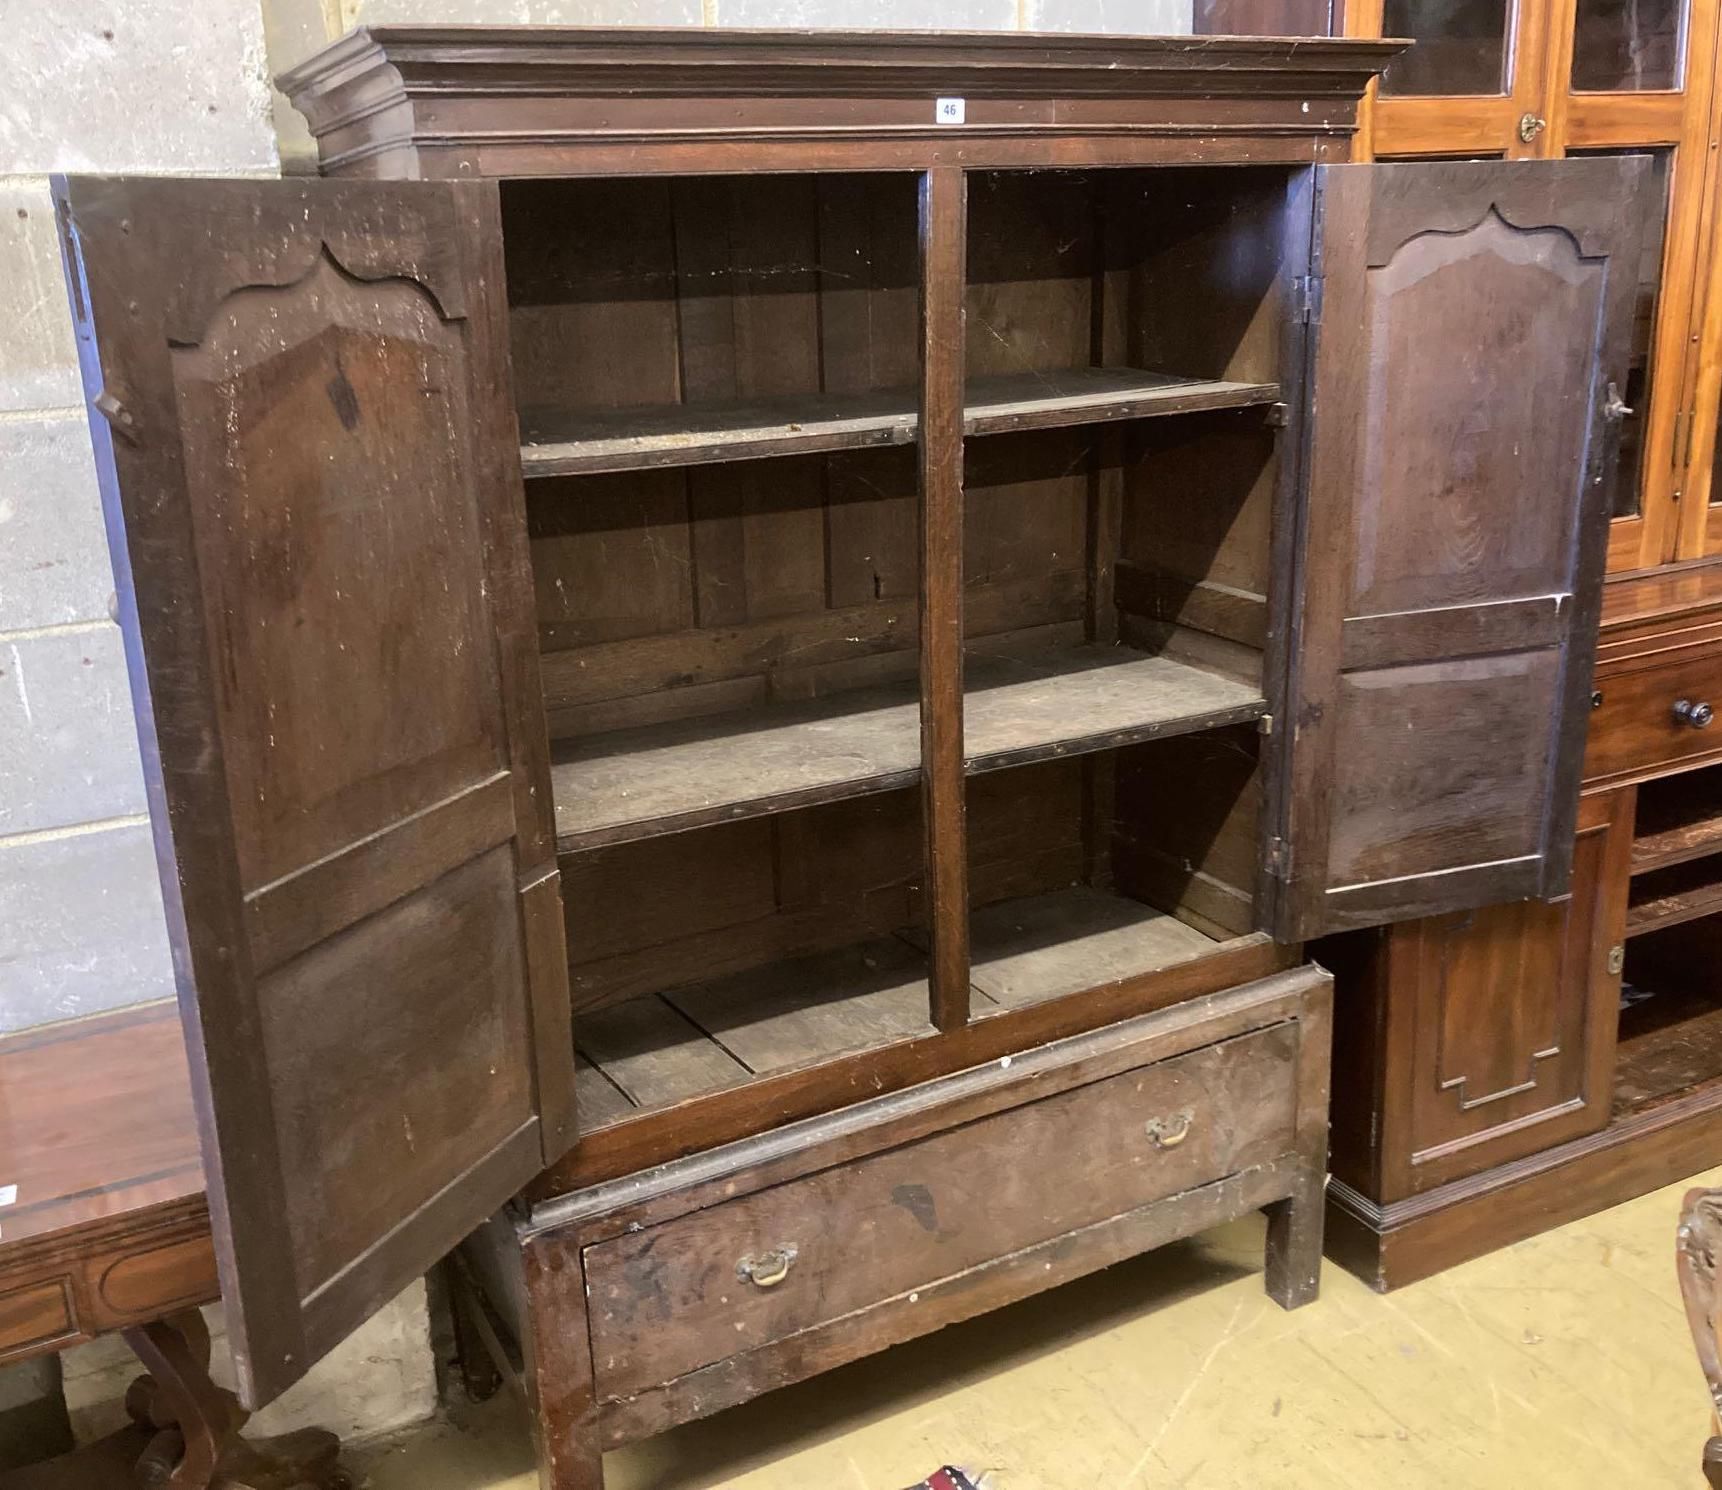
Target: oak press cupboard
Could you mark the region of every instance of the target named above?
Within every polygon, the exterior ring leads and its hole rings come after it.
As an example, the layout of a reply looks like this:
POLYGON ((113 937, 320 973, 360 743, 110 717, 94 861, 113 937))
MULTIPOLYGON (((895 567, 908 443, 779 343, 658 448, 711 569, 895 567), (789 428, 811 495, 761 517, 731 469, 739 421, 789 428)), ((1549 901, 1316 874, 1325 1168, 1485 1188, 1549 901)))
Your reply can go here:
POLYGON ((1315 1293, 1326 1151, 1330 979, 1300 949, 1312 935, 1567 891, 1639 244, 1638 160, 1344 165, 1361 92, 1400 44, 1370 41, 449 28, 357 30, 282 80, 318 138, 325 181, 60 180, 55 186, 130 658, 237 1372, 248 1404, 275 1396, 392 1293, 458 1245, 462 1334, 528 1390, 547 1486, 598 1487, 603 1450, 1260 1207, 1269 1213, 1267 1288, 1288 1307, 1315 1293))

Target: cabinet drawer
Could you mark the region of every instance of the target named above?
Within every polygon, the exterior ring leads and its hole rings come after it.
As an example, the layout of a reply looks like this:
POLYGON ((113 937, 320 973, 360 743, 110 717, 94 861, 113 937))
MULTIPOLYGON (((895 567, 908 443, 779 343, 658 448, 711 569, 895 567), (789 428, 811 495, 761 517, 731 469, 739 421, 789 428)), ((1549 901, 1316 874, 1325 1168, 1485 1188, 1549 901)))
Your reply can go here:
POLYGON ((1599 673, 1595 686, 1602 699, 1591 715, 1585 770, 1587 781, 1646 773, 1722 752, 1722 718, 1700 729, 1677 715, 1676 704, 1707 705, 1722 715, 1722 649, 1694 648, 1655 665, 1599 673))
POLYGON ((613 1400, 1019 1250, 1287 1153, 1295 1147, 1298 1025, 1285 1022, 1019 1106, 914 1142, 587 1248, 584 1255, 596 1384, 601 1398, 613 1400))

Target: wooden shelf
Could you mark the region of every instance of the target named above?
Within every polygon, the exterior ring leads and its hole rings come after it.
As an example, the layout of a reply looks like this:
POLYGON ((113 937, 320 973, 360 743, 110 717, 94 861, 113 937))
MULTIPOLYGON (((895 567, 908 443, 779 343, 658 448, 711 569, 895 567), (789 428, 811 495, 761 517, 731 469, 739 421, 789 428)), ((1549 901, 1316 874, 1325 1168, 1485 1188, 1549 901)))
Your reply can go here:
MULTIPOLYGON (((912 785, 920 771, 920 724, 917 685, 911 682, 837 694, 805 704, 775 705, 599 735, 557 745, 551 771, 559 851, 589 848, 912 785)), ((1257 718, 1266 703, 1255 687, 1180 661, 1125 649, 1084 646, 1015 658, 979 656, 968 659, 965 686, 966 768, 971 774, 1257 718)))
MULTIPOLYGON (((918 423, 917 392, 911 388, 861 394, 814 394, 760 400, 587 411, 523 410, 522 465, 527 478, 609 472, 904 444, 913 441, 918 423)), ((1080 368, 977 378, 968 384, 964 428, 969 436, 1269 404, 1280 397, 1278 385, 1194 379, 1130 369, 1080 368)))
POLYGON ((848 1052, 932 1034, 926 964, 921 953, 897 937, 883 937, 834 951, 793 958, 672 992, 632 1000, 574 1018, 575 1041, 582 1058, 576 1095, 583 1130, 738 1086, 758 1077, 830 1060, 848 1052))
MULTIPOLYGON (((934 1035, 922 934, 910 931, 808 956, 575 1015, 579 1120, 584 1131, 849 1054, 934 1035)), ((1119 982, 1209 954, 1222 945, 1162 912, 1115 894, 1079 886, 984 907, 972 917, 972 1002, 974 1019, 1119 982)))
POLYGON ((1708 1085, 1722 1086, 1722 1001, 1709 989, 1691 987, 1659 992, 1622 1010, 1616 1060, 1614 1110, 1615 1116, 1642 1111, 1708 1085))
POLYGON ((1639 793, 1631 868, 1634 876, 1722 852, 1722 769, 1710 768, 1644 784, 1639 793))
POLYGON ((1702 859, 1636 875, 1632 882, 1626 922, 1626 936, 1631 938, 1700 918, 1722 911, 1722 860, 1702 859))
POLYGON ((1079 885, 1066 890, 1003 902, 975 911, 970 924, 974 1016, 979 1017, 1085 991, 1186 962, 1213 952, 1219 943, 1171 915, 1132 899, 1079 885))

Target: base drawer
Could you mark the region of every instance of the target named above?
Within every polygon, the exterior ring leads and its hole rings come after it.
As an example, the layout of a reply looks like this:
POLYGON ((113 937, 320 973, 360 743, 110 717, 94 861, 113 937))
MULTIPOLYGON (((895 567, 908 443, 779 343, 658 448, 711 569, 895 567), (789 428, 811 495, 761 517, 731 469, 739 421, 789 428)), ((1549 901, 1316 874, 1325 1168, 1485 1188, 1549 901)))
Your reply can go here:
POLYGON ((1295 1146, 1299 1025, 1286 1021, 995 1114, 908 1144, 589 1247, 584 1253, 595 1376, 600 1399, 616 1399, 997 1258, 1284 1154, 1295 1146))

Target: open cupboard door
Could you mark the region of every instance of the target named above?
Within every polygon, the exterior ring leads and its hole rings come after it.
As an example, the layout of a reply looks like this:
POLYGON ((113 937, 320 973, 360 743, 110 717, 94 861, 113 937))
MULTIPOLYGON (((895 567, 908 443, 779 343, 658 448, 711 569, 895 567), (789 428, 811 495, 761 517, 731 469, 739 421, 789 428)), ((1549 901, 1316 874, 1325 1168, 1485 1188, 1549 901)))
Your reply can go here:
POLYGON ((1285 713, 1291 737, 1269 870, 1272 930, 1283 940, 1566 891, 1570 868, 1600 592, 1643 222, 1643 160, 1627 157, 1528 162, 1400 163, 1318 168, 1308 425, 1302 457, 1305 487, 1285 713))
POLYGON ((221 1282, 241 1395, 254 1408, 274 1396, 567 1148, 573 1136, 568 994, 511 385, 495 183, 69 180, 54 183, 200 1122, 221 1282))

